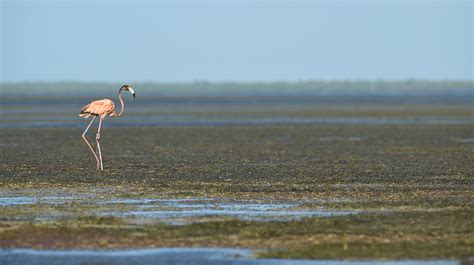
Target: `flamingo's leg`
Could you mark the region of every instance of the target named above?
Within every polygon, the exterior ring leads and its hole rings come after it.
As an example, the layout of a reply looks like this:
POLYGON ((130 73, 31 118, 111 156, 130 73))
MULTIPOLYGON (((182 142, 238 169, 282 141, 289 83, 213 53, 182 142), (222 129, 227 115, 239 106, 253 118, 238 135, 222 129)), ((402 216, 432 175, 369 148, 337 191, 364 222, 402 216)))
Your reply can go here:
POLYGON ((105 115, 101 115, 99 119, 99 125, 96 136, 96 140, 98 152, 100 164, 100 170, 103 170, 103 165, 101 153, 100 142, 100 134, 102 123, 105 117, 105 115))
POLYGON ((85 136, 88 130, 94 121, 96 117, 97 116, 93 116, 93 117, 91 121, 84 131, 82 135, 82 138, 85 142, 89 148, 92 153, 93 153, 94 157, 95 158, 97 163, 97 168, 99 165, 99 159, 94 151, 92 147, 85 136))

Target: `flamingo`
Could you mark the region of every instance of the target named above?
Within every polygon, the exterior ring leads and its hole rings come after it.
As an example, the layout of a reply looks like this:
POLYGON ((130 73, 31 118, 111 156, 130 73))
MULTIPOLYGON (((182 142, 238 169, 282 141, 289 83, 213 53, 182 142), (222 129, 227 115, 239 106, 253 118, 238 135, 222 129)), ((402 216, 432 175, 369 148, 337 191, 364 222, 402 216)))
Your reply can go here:
POLYGON ((100 134, 102 123, 107 115, 112 116, 119 117, 123 115, 124 109, 124 102, 121 94, 123 90, 128 91, 135 97, 135 92, 130 85, 124 85, 119 89, 118 96, 119 100, 121 104, 121 110, 119 113, 115 112, 115 106, 113 101, 109 99, 96 100, 84 106, 81 110, 79 116, 87 119, 91 116, 93 117, 91 121, 86 128, 82 134, 82 138, 85 142, 94 156, 96 160, 97 164, 97 170, 103 170, 103 165, 101 152, 100 145, 100 134), (97 151, 95 152, 85 136, 88 130, 96 118, 99 117, 99 124, 96 136, 96 143, 97 151))

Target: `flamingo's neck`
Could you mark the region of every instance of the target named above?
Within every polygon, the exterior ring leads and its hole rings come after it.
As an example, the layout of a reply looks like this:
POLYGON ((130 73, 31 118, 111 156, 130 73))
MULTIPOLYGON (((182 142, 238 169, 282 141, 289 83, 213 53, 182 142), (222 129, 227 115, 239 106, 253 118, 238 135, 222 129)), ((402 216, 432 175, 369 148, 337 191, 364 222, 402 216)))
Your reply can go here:
POLYGON ((122 90, 122 87, 119 91, 119 95, 118 95, 120 103, 121 103, 121 111, 118 113, 113 116, 115 116, 120 117, 118 116, 122 116, 125 108, 124 107, 124 102, 121 94, 122 90))

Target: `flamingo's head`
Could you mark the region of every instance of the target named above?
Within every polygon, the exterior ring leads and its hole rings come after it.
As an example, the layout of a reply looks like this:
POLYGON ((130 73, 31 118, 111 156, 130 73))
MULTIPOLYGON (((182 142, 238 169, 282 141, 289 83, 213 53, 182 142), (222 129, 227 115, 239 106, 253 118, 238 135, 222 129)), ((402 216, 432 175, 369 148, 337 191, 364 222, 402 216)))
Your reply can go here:
POLYGON ((129 91, 133 96, 135 99, 135 92, 134 90, 130 85, 126 84, 127 85, 123 85, 120 89, 121 90, 129 91))

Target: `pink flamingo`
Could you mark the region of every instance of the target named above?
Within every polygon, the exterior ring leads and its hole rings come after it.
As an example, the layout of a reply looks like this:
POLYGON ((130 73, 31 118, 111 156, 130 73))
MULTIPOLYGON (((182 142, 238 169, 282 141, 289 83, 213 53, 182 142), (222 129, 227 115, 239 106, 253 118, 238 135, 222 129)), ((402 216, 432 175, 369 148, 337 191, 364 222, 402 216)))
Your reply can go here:
POLYGON ((118 94, 119 100, 121 104, 121 111, 118 113, 115 112, 115 106, 113 101, 109 99, 104 99, 93 101, 89 104, 84 106, 81 110, 79 116, 86 118, 93 116, 92 120, 86 128, 82 135, 82 138, 88 146, 95 158, 97 163, 97 170, 103 170, 103 166, 100 145, 100 134, 101 126, 103 121, 107 115, 119 117, 123 115, 124 109, 124 102, 121 93, 123 90, 128 91, 132 93, 133 97, 135 97, 135 92, 130 85, 123 85, 119 90, 118 94), (88 130, 94 121, 97 116, 99 116, 99 124, 96 136, 97 153, 95 152, 85 136, 88 130))

